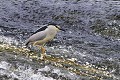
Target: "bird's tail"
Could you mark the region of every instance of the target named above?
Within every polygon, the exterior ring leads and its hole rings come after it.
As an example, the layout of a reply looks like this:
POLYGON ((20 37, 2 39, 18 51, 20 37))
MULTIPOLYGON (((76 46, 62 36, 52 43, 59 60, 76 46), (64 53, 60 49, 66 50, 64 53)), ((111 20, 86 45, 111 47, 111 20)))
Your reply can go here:
POLYGON ((29 43, 29 40, 26 40, 25 45, 27 47, 29 43))

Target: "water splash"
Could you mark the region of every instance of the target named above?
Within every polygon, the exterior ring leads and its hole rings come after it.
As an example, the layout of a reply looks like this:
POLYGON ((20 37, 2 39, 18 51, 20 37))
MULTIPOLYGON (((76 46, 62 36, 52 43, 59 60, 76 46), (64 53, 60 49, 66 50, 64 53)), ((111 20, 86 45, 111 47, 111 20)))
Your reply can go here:
MULTIPOLYGON (((16 46, 12 46, 7 44, 0 44, 0 51, 12 52, 15 51, 15 53, 27 56, 31 59, 34 60, 39 61, 37 62, 48 64, 48 63, 54 66, 59 67, 74 73, 78 75, 90 77, 89 78, 99 79, 97 80, 103 79, 107 77, 108 78, 112 78, 113 80, 114 76, 114 75, 110 73, 104 68, 94 67, 96 66, 89 63, 83 64, 79 64, 76 62, 71 58, 72 59, 67 59, 59 57, 54 57, 50 55, 48 55, 42 60, 41 60, 37 57, 37 53, 35 52, 29 52, 31 51, 25 48, 17 48, 16 46)), ((33 77, 36 76, 38 75, 33 75, 33 77)))

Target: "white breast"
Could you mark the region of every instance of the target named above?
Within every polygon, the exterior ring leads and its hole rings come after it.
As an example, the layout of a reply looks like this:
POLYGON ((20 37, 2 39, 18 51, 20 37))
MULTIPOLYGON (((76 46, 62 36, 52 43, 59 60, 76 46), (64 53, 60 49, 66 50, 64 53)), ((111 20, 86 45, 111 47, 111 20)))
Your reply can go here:
POLYGON ((55 29, 47 29, 48 31, 47 32, 47 36, 46 37, 50 40, 51 40, 56 36, 57 32, 55 29))

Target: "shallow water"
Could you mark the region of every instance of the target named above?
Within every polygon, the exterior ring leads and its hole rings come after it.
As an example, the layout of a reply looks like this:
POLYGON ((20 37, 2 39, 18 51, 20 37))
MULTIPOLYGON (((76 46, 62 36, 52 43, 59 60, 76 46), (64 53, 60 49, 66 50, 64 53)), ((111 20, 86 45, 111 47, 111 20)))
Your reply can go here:
MULTIPOLYGON (((15 79, 13 78, 20 80, 26 79, 27 80, 38 80, 42 78, 44 80, 48 79, 53 80, 59 80, 57 79, 66 80, 79 80, 83 79, 88 80, 94 79, 115 80, 119 80, 120 78, 120 42, 120 1, 118 0, 88 0, 90 1, 84 0, 50 0, 49 2, 45 0, 12 0, 14 1, 6 0, 1 0, 0 3, 0 39, 1 45, 7 44, 12 46, 16 46, 16 48, 21 48, 24 44, 25 40, 35 31, 41 26, 46 24, 50 22, 54 22, 59 24, 61 27, 66 29, 66 32, 61 32, 57 34, 56 38, 45 46, 47 50, 46 54, 54 57, 46 58, 48 62, 48 63, 43 62, 39 63, 39 61, 29 58, 26 57, 26 55, 18 54, 14 51, 15 49, 9 51, 9 46, 7 51, 2 45, 1 48, 0 65, 0 71, 1 79, 15 79), (79 74, 64 67, 64 63, 57 63, 51 62, 52 59, 58 59, 56 58, 62 59, 61 58, 66 60, 64 61, 70 60, 68 59, 72 60, 80 66, 87 65, 91 66, 96 70, 98 70, 104 68, 106 73, 107 71, 112 77, 105 76, 98 73, 97 75, 89 74, 89 70, 84 71, 84 67, 77 72, 84 72, 86 73, 88 71, 87 75, 79 74), (55 64, 62 65, 62 67, 58 66, 55 64), (9 66, 11 67, 7 68, 5 68, 9 66), (43 71, 46 70, 48 71, 43 71)), ((76 64, 71 64, 73 65, 67 65, 67 67, 72 67, 74 71, 77 67, 78 66, 73 66, 76 64)), ((33 51, 37 51, 35 50, 33 49, 33 51)))

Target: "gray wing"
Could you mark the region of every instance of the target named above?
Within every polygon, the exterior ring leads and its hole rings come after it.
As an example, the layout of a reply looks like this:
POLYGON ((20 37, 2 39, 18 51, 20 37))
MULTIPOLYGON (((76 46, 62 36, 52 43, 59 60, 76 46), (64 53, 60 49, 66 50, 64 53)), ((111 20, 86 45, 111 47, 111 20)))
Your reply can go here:
POLYGON ((37 32, 44 31, 47 27, 47 25, 46 25, 42 27, 33 33, 34 34, 39 33, 37 32))
POLYGON ((47 35, 45 31, 40 31, 42 32, 37 32, 37 33, 32 35, 31 37, 27 39, 25 44, 27 45, 31 42, 42 40, 47 36, 45 35, 47 35))

